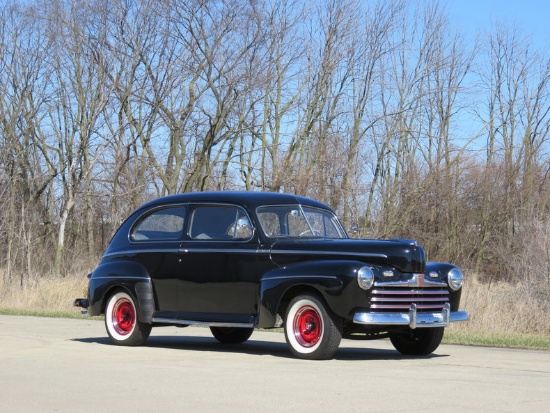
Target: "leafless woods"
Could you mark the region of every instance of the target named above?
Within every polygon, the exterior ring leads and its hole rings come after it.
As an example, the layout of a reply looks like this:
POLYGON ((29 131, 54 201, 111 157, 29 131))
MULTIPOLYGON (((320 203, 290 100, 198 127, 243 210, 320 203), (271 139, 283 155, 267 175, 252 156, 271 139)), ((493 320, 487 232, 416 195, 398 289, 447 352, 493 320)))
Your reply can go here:
POLYGON ((291 192, 319 199, 335 208, 347 227, 362 237, 404 237, 417 239, 426 247, 431 260, 449 260, 495 279, 550 283, 550 154, 550 52, 531 43, 526 34, 512 27, 495 25, 492 31, 476 37, 452 23, 438 2, 334 0, 299 1, 295 0, 58 0, 10 1, 0 5, 0 267, 6 282, 24 285, 29 277, 69 273, 78 260, 94 262, 123 218, 140 203, 161 195, 190 191, 233 189, 291 192))

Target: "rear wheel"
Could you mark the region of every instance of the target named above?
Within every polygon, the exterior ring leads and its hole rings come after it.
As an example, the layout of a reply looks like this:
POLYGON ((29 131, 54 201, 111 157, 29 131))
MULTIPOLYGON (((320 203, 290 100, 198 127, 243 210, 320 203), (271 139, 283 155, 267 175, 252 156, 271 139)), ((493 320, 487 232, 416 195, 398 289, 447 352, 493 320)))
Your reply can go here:
POLYGON ((249 339, 253 332, 253 328, 222 327, 209 327, 213 335, 220 343, 227 344, 237 344, 245 342, 249 339))
POLYGON ((119 291, 112 295, 108 300, 105 315, 105 324, 107 332, 113 343, 119 345, 134 346, 143 344, 149 336, 152 325, 138 321, 136 305, 130 295, 124 292, 119 291))
POLYGON ((422 328, 411 330, 405 333, 393 334, 390 336, 390 340, 395 349, 401 353, 407 355, 426 355, 431 353, 437 349, 441 342, 444 335, 444 327, 437 327, 435 328, 422 328))
POLYGON ((285 337, 292 353, 298 358, 314 360, 329 359, 334 355, 339 346, 342 335, 342 320, 332 313, 316 295, 305 294, 297 297, 291 301, 287 310, 284 325, 285 337))

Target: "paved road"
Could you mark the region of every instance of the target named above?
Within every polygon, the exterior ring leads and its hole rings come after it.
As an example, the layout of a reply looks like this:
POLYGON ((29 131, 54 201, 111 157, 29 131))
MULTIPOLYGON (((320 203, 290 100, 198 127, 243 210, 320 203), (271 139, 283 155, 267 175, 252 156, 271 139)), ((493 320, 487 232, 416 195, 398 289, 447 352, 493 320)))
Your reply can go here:
POLYGON ((154 329, 147 346, 135 348, 119 347, 109 344, 101 321, 0 316, 0 412, 223 412, 460 412, 550 412, 550 352, 467 347, 442 345, 432 357, 409 358, 399 355, 387 341, 359 342, 344 340, 334 360, 315 362, 292 359, 281 333, 255 331, 248 343, 232 347, 218 345, 205 328, 179 328, 166 327, 154 329))

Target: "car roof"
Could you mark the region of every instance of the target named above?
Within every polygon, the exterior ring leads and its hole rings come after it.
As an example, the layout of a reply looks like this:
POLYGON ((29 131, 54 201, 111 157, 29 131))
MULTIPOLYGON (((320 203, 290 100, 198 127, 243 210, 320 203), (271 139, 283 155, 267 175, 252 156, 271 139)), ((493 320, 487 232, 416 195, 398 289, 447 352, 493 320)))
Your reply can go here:
POLYGON ((195 192, 172 195, 165 196, 151 201, 143 205, 140 209, 154 206, 170 204, 203 202, 208 203, 229 203, 248 206, 251 210, 263 205, 296 204, 300 204, 319 208, 332 209, 323 203, 304 197, 296 195, 282 193, 243 191, 215 191, 211 192, 195 192))

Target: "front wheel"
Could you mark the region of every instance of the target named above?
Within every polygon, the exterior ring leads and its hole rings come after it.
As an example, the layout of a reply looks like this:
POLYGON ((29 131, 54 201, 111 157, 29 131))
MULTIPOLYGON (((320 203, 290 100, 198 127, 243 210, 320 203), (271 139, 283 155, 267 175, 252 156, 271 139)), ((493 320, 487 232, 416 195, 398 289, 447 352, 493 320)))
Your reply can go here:
POLYGON ((332 358, 339 346, 342 336, 342 320, 331 312, 319 298, 314 295, 305 294, 295 298, 291 301, 287 310, 284 325, 285 337, 292 353, 297 357, 302 359, 319 360, 332 358))
POLYGON ((149 336, 152 325, 143 323, 138 320, 136 306, 131 296, 124 292, 119 291, 111 296, 108 301, 105 313, 105 325, 108 334, 114 344, 128 346, 135 346, 143 344, 149 336))
POLYGON ((254 329, 252 328, 223 327, 209 327, 215 339, 221 343, 226 344, 239 344, 244 342, 248 340, 252 334, 254 329))
POLYGON ((444 334, 444 327, 437 327, 435 328, 422 328, 411 330, 405 333, 393 334, 390 337, 390 341, 396 350, 405 355, 426 355, 431 353, 437 349, 441 342, 444 334))

